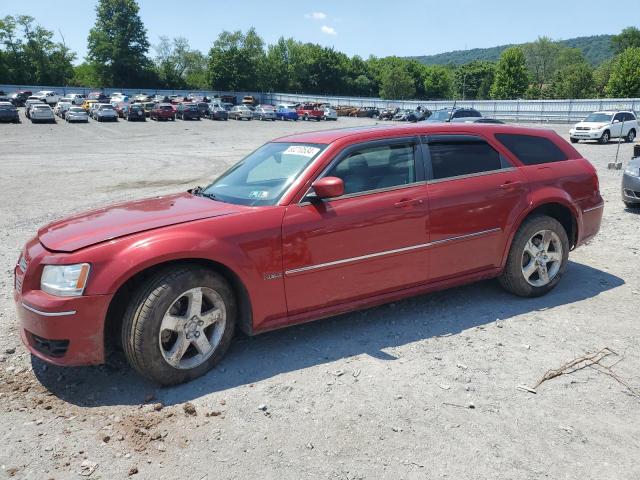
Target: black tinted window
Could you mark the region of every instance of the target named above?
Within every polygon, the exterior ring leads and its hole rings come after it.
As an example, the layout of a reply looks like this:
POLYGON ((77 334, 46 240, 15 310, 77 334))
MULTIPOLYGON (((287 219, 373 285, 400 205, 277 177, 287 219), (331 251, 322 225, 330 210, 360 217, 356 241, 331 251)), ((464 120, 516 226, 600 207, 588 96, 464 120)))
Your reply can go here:
POLYGON ((533 165, 567 160, 566 154, 550 140, 544 137, 516 134, 496 134, 496 138, 525 165, 533 165))
POLYGON ((452 136, 448 139, 444 135, 429 139, 429 148, 434 180, 497 170, 502 168, 500 154, 481 138, 452 136))
POLYGON ((395 145, 387 145, 359 150, 352 153, 331 168, 326 175, 341 178, 345 185, 345 194, 355 193, 408 184, 415 181, 415 147, 411 144, 399 144, 395 145))
POLYGON ((636 120, 635 116, 631 113, 625 113, 625 121, 632 121, 636 120))

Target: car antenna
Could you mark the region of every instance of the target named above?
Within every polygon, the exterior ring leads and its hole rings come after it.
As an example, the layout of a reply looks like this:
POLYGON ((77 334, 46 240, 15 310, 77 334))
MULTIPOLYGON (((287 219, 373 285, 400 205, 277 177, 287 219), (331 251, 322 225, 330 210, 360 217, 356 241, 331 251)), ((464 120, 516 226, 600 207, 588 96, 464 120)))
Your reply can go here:
POLYGON ((450 123, 452 117, 456 106, 457 99, 454 99, 454 103, 449 115, 449 119, 448 117, 447 123, 450 123))

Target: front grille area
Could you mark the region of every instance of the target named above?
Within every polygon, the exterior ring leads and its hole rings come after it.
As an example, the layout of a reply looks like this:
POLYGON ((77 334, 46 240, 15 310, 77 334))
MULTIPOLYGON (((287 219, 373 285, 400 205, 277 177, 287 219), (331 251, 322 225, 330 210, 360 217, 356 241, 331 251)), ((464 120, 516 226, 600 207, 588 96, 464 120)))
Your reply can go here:
POLYGON ((65 355, 69 346, 69 340, 49 340, 28 332, 28 333, 31 338, 33 347, 40 352, 48 356, 57 357, 61 357, 65 355))
POLYGON ((640 198, 640 192, 635 191, 627 189, 625 189, 625 194, 630 197, 640 198))
POLYGON ((576 127, 576 130, 581 130, 585 131, 590 130, 590 127, 576 127))

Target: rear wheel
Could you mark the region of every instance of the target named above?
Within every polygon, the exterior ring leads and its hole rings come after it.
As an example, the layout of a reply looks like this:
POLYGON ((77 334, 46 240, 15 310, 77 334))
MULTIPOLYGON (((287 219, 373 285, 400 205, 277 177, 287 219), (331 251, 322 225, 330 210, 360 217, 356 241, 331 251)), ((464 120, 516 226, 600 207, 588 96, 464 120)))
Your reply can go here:
POLYGON ((220 361, 230 344, 234 331, 237 312, 235 298, 227 282, 215 272, 197 267, 182 267, 162 271, 138 290, 125 314, 122 332, 122 342, 128 362, 142 375, 160 384, 173 385, 188 381, 204 374, 220 361))
POLYGON ((554 288, 560 280, 565 269, 568 258, 569 246, 568 236, 562 225, 553 218, 541 215, 535 215, 525 220, 514 237, 503 273, 499 276, 499 281, 505 289, 517 295, 525 297, 534 297, 542 295, 554 288))
POLYGON ((631 129, 628 133, 626 137, 625 136, 625 141, 628 142, 632 143, 635 139, 636 135, 636 131, 633 129, 631 129))

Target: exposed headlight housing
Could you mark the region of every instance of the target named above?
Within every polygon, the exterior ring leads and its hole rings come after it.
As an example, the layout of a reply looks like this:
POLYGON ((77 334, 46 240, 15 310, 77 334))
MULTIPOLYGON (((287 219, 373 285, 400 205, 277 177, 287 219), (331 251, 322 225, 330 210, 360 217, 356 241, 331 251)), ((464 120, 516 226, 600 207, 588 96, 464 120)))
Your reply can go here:
POLYGON ((82 295, 87 282, 90 270, 90 266, 87 262, 82 264, 66 265, 47 265, 44 267, 41 279, 41 290, 53 295, 66 297, 82 295))
POLYGON ((640 167, 636 166, 628 165, 625 170, 625 173, 632 176, 640 177, 640 167))

